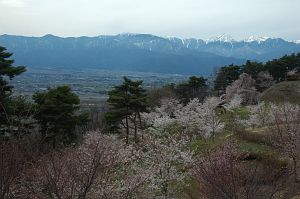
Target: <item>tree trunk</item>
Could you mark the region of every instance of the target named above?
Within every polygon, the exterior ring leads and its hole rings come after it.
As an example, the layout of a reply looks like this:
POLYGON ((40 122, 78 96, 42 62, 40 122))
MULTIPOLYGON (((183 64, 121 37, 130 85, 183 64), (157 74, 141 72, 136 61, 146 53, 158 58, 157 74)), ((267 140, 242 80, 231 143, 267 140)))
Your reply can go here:
POLYGON ((134 119, 134 135, 135 143, 138 143, 137 130, 137 124, 136 117, 137 119, 137 114, 135 114, 134 119))
POLYGON ((129 125, 128 120, 128 116, 127 114, 125 118, 126 122, 126 144, 129 144, 129 125))
MULTIPOLYGON (((142 121, 141 116, 139 111, 138 113, 138 117, 141 131, 142 130, 144 129, 142 125, 142 121)), ((143 133, 141 133, 142 135, 142 140, 143 138, 143 133)))

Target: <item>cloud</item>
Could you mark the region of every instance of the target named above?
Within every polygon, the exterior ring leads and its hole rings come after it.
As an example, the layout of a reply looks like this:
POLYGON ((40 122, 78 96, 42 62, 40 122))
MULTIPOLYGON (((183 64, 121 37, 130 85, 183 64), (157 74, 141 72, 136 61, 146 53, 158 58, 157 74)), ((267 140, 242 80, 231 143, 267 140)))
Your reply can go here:
POLYGON ((300 17, 297 17, 299 12, 300 0, 199 0, 0 0, 0 18, 7 18, 10 20, 0 20, 0 34, 11 34, 42 35, 50 33, 62 36, 71 36, 109 34, 115 34, 125 32, 150 33, 163 36, 196 37, 206 39, 219 34, 226 33, 230 34, 237 39, 243 39, 252 35, 258 36, 265 35, 275 37, 281 37, 292 40, 299 39, 300 29, 296 25, 300 23, 300 17))
POLYGON ((11 7, 23 7, 25 4, 24 0, 0 0, 0 4, 5 5, 11 7))

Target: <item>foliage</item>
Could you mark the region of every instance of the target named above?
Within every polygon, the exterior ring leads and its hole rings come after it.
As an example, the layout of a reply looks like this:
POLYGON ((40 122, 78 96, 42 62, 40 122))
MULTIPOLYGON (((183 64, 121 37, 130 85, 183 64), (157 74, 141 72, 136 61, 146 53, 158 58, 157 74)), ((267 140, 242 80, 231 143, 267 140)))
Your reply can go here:
POLYGON ((31 133, 35 127, 35 121, 33 117, 33 115, 35 112, 35 108, 33 103, 31 102, 26 98, 22 96, 11 96, 7 107, 10 113, 7 118, 7 123, 4 128, 4 132, 3 137, 8 138, 20 138, 25 136, 26 135, 31 133))
POLYGON ((36 104, 36 112, 34 117, 40 125, 43 142, 48 143, 52 143, 53 148, 55 148, 60 144, 69 144, 77 140, 78 136, 74 131, 76 126, 78 126, 86 124, 88 120, 88 115, 84 113, 76 115, 76 111, 80 108, 79 105, 80 101, 78 96, 70 91, 72 90, 67 86, 61 86, 56 88, 50 88, 45 92, 38 92, 33 95, 33 99, 36 104))
POLYGON ((275 59, 271 61, 265 63, 261 63, 248 61, 243 65, 239 66, 232 65, 221 67, 218 72, 214 84, 214 89, 220 93, 223 94, 227 86, 231 85, 235 80, 237 80, 240 74, 245 73, 249 74, 253 79, 257 81, 256 87, 259 91, 263 91, 265 89, 269 87, 273 84, 273 79, 276 83, 286 80, 287 74, 290 71, 292 71, 300 67, 300 53, 296 54, 286 55, 279 59, 275 59))
POLYGON ((174 98, 178 99, 181 103, 186 104, 191 100, 195 98, 198 98, 201 102, 208 96, 209 92, 209 88, 207 83, 207 79, 203 78, 205 77, 190 76, 188 80, 188 81, 176 85, 174 84, 168 84, 159 88, 153 88, 149 89, 147 93, 148 95, 148 101, 150 105, 151 108, 155 108, 155 107, 160 105, 160 101, 165 98, 174 98))
POLYGON ((107 122, 109 126, 109 131, 115 132, 119 129, 121 125, 125 128, 126 132, 126 142, 129 143, 130 122, 134 124, 134 130, 135 142, 139 141, 138 140, 137 135, 137 130, 138 124, 141 128, 141 117, 140 112, 146 112, 148 107, 147 102, 147 98, 145 92, 146 92, 142 87, 142 81, 133 81, 124 76, 124 81, 122 85, 116 86, 107 94, 109 95, 108 102, 110 106, 110 110, 106 113, 105 117, 107 122))
POLYGON ((175 91, 181 103, 186 104, 191 100, 195 98, 198 98, 201 102, 207 95, 208 86, 206 82, 208 80, 202 77, 191 76, 188 81, 188 82, 176 85, 175 91))
POLYGON ((9 59, 12 55, 12 53, 7 52, 5 48, 0 46, 0 135, 1 133, 1 129, 5 127, 9 122, 12 110, 10 109, 10 105, 12 90, 13 86, 9 85, 8 79, 11 80, 16 76, 20 75, 21 73, 25 72, 25 67, 21 66, 13 66, 14 60, 9 59))
POLYGON ((292 70, 295 68, 299 68, 300 66, 300 53, 296 54, 286 55, 279 59, 275 59, 271 61, 269 61, 264 65, 265 71, 268 71, 272 76, 276 82, 279 82, 285 80, 285 79, 287 72, 292 70))
POLYGON ((14 78, 15 76, 19 75, 24 72, 25 72, 25 67, 23 66, 19 66, 15 67, 11 65, 14 63, 14 60, 12 60, 8 59, 12 56, 12 53, 6 52, 6 50, 5 48, 0 46, 0 92, 1 90, 0 96, 1 102, 7 97, 10 95, 11 95, 12 89, 13 87, 9 85, 6 79, 4 79, 5 76, 9 78, 10 80, 14 78))
POLYGON ((227 66, 221 67, 217 73, 216 80, 215 78, 214 85, 214 90, 218 91, 220 93, 224 93, 227 86, 228 86, 238 79, 240 74, 241 74, 241 68, 238 66, 234 65, 231 65, 227 66))
POLYGON ((147 96, 149 107, 151 110, 160 105, 162 99, 165 99, 176 98, 175 86, 177 85, 173 84, 168 84, 161 87, 153 87, 147 90, 147 96))
POLYGON ((263 63, 259 63, 254 61, 255 62, 252 62, 248 60, 247 61, 244 66, 243 64, 241 67, 241 71, 242 73, 246 73, 250 75, 253 79, 257 79, 259 73, 263 71, 264 69, 263 63))

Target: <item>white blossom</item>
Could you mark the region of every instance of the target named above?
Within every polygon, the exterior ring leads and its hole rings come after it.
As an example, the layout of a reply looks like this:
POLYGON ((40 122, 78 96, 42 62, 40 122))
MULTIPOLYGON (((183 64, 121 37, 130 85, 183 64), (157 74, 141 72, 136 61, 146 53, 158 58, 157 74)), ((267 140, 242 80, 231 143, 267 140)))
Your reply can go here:
POLYGON ((230 103, 225 104, 224 107, 229 110, 232 110, 240 107, 243 100, 241 96, 242 95, 236 94, 235 94, 233 98, 228 102, 230 103))
MULTIPOLYGON (((213 97, 209 97, 202 103, 197 99, 193 99, 185 106, 181 104, 176 100, 163 101, 160 107, 156 108, 153 112, 142 114, 145 121, 150 127, 151 132, 156 131, 159 133, 166 129, 170 126, 176 124, 181 125, 186 133, 191 134, 197 135, 203 137, 209 137, 214 135, 219 132, 223 129, 224 125, 221 121, 218 114, 216 110, 222 102, 221 98, 213 97)), ((238 102, 238 96, 230 107, 237 106, 238 102)))

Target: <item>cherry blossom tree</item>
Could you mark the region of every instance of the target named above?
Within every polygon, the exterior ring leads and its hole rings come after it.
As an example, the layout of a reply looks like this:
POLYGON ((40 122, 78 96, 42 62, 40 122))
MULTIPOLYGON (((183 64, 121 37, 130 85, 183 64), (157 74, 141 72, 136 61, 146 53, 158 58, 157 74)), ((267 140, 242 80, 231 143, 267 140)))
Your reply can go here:
POLYGON ((150 175, 148 179, 148 185, 152 193, 155 193, 153 198, 162 198, 166 199, 175 197, 177 193, 177 186, 179 185, 183 186, 185 181, 188 177, 187 168, 191 164, 192 160, 192 153, 186 149, 187 140, 182 137, 177 137, 175 135, 163 138, 159 138, 151 136, 148 137, 143 144, 142 150, 146 152, 142 153, 143 160, 143 164, 146 169, 150 171, 150 175))
POLYGON ((224 107, 229 111, 231 111, 235 109, 240 107, 242 103, 242 99, 243 100, 241 96, 242 95, 236 94, 235 94, 231 100, 227 103, 222 106, 224 107))
POLYGON ((272 133, 271 135, 271 139, 273 142, 274 146, 278 147, 280 150, 292 160, 293 166, 292 165, 294 175, 294 179, 298 181, 300 176, 298 172, 300 165, 299 166, 300 158, 300 109, 299 105, 295 105, 287 103, 279 105, 271 104, 271 112, 272 113, 274 122, 269 128, 272 133))
POLYGON ((207 133, 205 135, 214 137, 216 134, 217 133, 223 129, 224 125, 224 124, 219 117, 219 115, 216 109, 221 103, 221 101, 219 98, 215 97, 209 97, 211 98, 207 98, 202 105, 203 117, 202 115, 203 121, 203 131, 207 133))
POLYGON ((235 94, 240 94, 243 100, 243 104, 247 104, 247 105, 251 104, 255 104, 257 102, 258 92, 256 91, 255 84, 255 80, 249 75, 245 73, 244 73, 239 76, 239 79, 238 79, 231 84, 231 85, 226 88, 226 93, 225 97, 227 102, 228 102, 233 98, 235 94))
POLYGON ((203 113, 202 108, 202 103, 200 103, 199 99, 196 98, 192 100, 185 106, 184 106, 180 109, 176 110, 176 119, 180 125, 181 125, 184 127, 185 133, 190 134, 194 134, 198 135, 203 136, 202 127, 203 127, 202 114, 203 113))
MULTIPOLYGON (((272 124, 273 120, 273 116, 271 113, 271 106, 263 102, 259 102, 257 105, 253 105, 247 106, 247 108, 249 111, 249 118, 247 119, 243 119, 240 121, 244 126, 253 128, 256 127, 261 127, 272 124)), ((274 109, 274 106, 273 107, 274 109)))
POLYGON ((198 188, 197 192, 199 193, 201 197, 208 198, 226 198, 230 199, 233 198, 237 198, 237 193, 238 187, 241 183, 238 177, 237 160, 237 151, 236 146, 231 143, 227 143, 219 149, 209 153, 207 157, 198 157, 196 161, 194 166, 191 171, 191 175, 194 176, 198 184, 197 188, 198 188))
POLYGON ((199 135, 202 137, 206 137, 215 136, 215 134, 223 129, 224 125, 219 116, 217 109, 223 101, 219 98, 215 97, 209 97, 202 103, 197 99, 191 100, 188 104, 184 106, 175 100, 171 100, 165 103, 163 101, 161 107, 157 108, 152 112, 142 114, 144 119, 148 125, 155 129, 153 130, 161 132, 161 129, 165 129, 171 125, 177 124, 181 125, 186 133, 194 133, 199 135))
POLYGON ((191 101, 185 106, 181 109, 178 110, 177 113, 176 117, 180 124, 181 124, 187 128, 185 129, 190 129, 198 131, 202 137, 213 137, 224 128, 224 124, 221 120, 218 113, 217 108, 221 105, 222 101, 220 98, 214 97, 209 97, 205 99, 203 103, 200 103, 199 100, 195 99, 191 101))
POLYGON ((21 198, 67 198, 75 198, 82 199, 87 198, 91 194, 97 178, 103 178, 102 183, 105 183, 105 179, 109 174, 116 163, 120 147, 115 141, 109 137, 94 133, 95 134, 90 134, 85 138, 83 143, 77 148, 72 147, 60 152, 55 152, 48 154, 43 157, 24 173, 23 182, 24 195, 21 198))
POLYGON ((142 113, 141 115, 147 127, 151 127, 155 129, 151 129, 149 130, 154 130, 161 133, 162 132, 168 127, 176 122, 175 115, 176 111, 182 107, 182 106, 177 99, 172 98, 170 99, 163 99, 161 102, 161 106, 155 108, 152 112, 146 113, 142 113))

